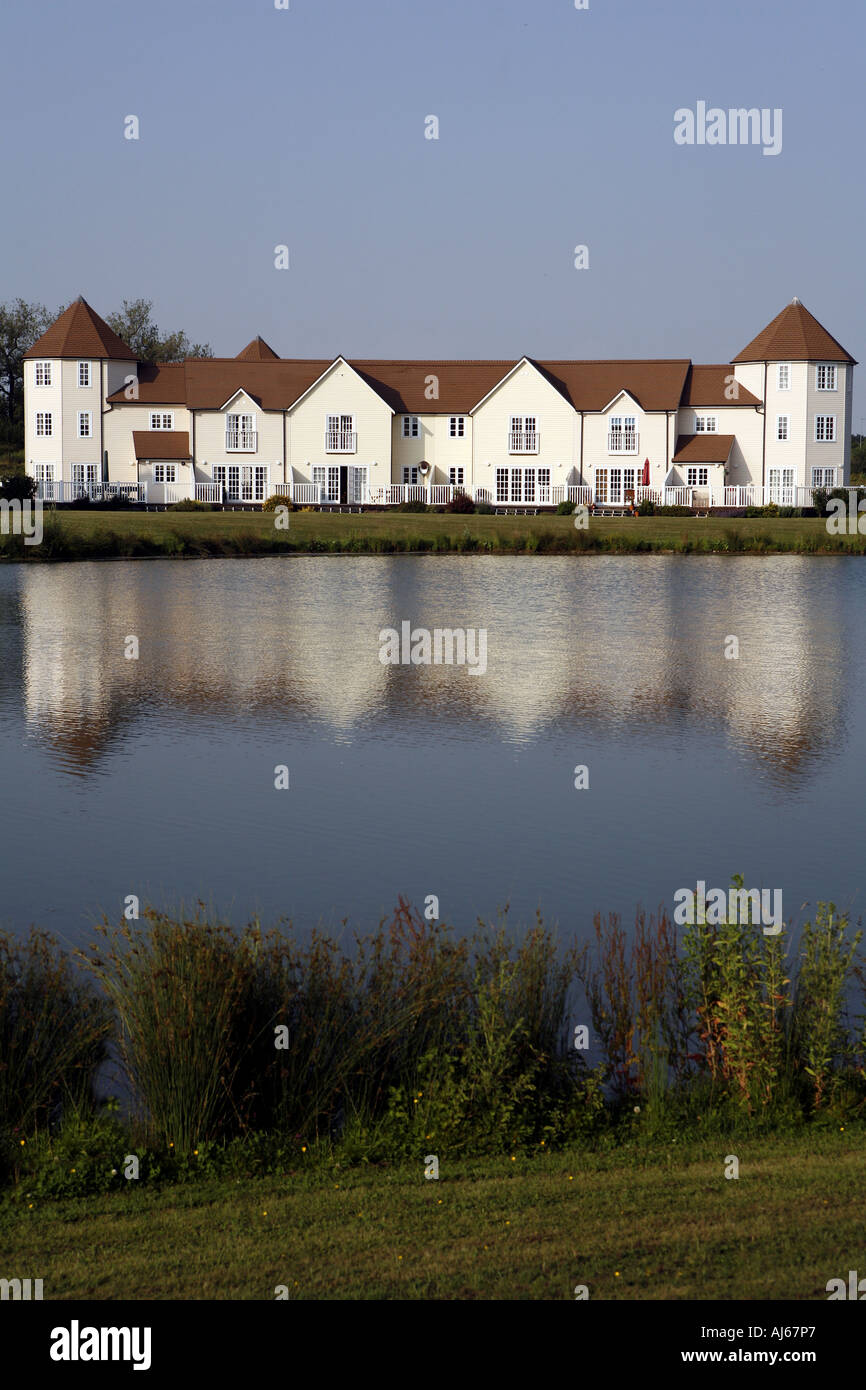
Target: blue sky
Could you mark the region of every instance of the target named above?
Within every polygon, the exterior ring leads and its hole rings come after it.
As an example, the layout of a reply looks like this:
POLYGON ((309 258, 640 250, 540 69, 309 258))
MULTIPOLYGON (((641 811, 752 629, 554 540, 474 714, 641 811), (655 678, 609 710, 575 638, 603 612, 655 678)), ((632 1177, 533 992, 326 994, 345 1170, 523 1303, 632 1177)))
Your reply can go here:
MULTIPOLYGON (((796 294, 857 359, 866 360, 860 305, 864 300, 862 131, 866 7, 854 0, 754 0, 714 5, 688 0, 592 0, 583 12, 570 0, 291 0, 287 11, 266 0, 150 0, 146 7, 92 2, 70 7, 6 0, 0 22, 4 58, 2 292, 55 305, 82 293, 102 314, 139 295, 154 300, 156 321, 233 355, 257 332, 285 356, 540 357, 690 356, 697 361, 727 361, 796 294), (774 158, 753 146, 677 146, 673 112, 701 101, 720 107, 782 108, 783 148, 774 158), (124 140, 123 121, 131 113, 140 119, 140 140, 124 140), (273 268, 277 244, 289 245, 290 270, 273 268), (589 270, 574 270, 575 245, 589 247, 589 270), (423 138, 427 115, 439 118, 439 140, 423 138)), ((857 390, 854 429, 866 413, 866 389, 857 390)))

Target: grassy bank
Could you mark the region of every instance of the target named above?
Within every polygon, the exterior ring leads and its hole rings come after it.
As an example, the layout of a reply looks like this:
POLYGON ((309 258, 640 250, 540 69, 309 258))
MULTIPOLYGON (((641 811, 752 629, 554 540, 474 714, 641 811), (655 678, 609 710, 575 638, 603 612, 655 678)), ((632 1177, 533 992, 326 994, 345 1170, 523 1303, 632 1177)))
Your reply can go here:
POLYGON ((158 1191, 127 1183, 125 1192, 53 1202, 4 1199, 0 1204, 5 1270, 42 1276, 45 1299, 273 1299, 280 1285, 295 1299, 573 1299, 575 1284, 586 1284, 591 1299, 827 1299, 826 1281, 862 1266, 863 1131, 839 1131, 728 1144, 631 1145, 610 1155, 571 1151, 548 1155, 464 1159, 443 1165, 438 1181, 424 1179, 421 1161, 390 1168, 305 1168, 303 1154, 286 1176, 195 1181, 158 1191), (724 1178, 725 1157, 734 1151, 740 1159, 739 1179, 724 1178))
POLYGON ((85 560, 102 558, 240 556, 280 554, 371 554, 410 553, 553 554, 634 553, 737 554, 743 553, 866 554, 866 535, 831 535, 821 518, 632 517, 591 519, 587 530, 577 530, 569 516, 448 515, 444 514, 293 512, 288 530, 275 529, 273 513, 239 512, 149 512, 58 509, 44 513, 44 540, 41 546, 25 546, 21 536, 0 536, 0 557, 9 560, 85 560))

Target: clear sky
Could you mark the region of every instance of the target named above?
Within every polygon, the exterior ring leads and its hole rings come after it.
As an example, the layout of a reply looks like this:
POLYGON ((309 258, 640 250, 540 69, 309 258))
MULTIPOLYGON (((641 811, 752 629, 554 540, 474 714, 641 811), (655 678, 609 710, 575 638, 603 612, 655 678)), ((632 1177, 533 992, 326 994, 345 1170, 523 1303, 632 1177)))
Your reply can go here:
MULTIPOLYGON (((89 0, 77 5, 4 0, 0 21, 3 60, 1 298, 39 299, 52 307, 81 293, 103 315, 139 295, 154 300, 156 321, 231 356, 258 332, 283 356, 540 357, 686 356, 696 361, 728 361, 795 295, 864 364, 863 72, 866 61, 864 0, 590 0, 586 11, 565 0, 294 0, 283 11, 270 0, 149 0, 144 6, 89 0), (673 112, 701 102, 720 107, 782 108, 782 153, 765 156, 760 146, 676 145, 673 112), (274 269, 274 246, 289 246, 290 269, 274 269), (140 140, 123 138, 127 115, 140 119, 140 140), (577 244, 589 247, 589 269, 573 268, 577 244), (425 117, 439 117, 439 140, 425 139, 425 117)), ((866 377, 855 397, 854 430, 866 414, 866 377)))

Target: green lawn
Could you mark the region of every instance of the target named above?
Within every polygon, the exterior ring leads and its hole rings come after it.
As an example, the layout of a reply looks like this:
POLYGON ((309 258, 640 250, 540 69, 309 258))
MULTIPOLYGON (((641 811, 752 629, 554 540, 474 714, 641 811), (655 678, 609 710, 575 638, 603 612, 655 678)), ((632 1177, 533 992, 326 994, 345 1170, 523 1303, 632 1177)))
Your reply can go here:
POLYGON ((805 553, 866 553, 866 536, 829 535, 820 518, 643 517, 637 518, 592 518, 587 530, 575 530, 571 516, 542 515, 538 516, 418 514, 396 512, 355 514, 302 511, 289 514, 289 529, 276 529, 274 514, 257 512, 154 512, 49 510, 45 515, 46 540, 42 547, 20 546, 21 537, 0 537, 0 553, 16 559, 78 559, 157 555, 178 556, 256 554, 289 552, 386 553, 395 550, 491 553, 629 552, 647 550, 707 553, 797 551, 805 553))
POLYGON ((605 1156, 577 1153, 443 1163, 439 1181, 425 1180, 421 1161, 409 1168, 296 1171, 288 1177, 193 1184, 104 1196, 28 1204, 23 1192, 0 1204, 0 1235, 6 1275, 43 1277, 45 1299, 274 1299, 276 1285, 288 1285, 292 1297, 304 1299, 574 1299, 575 1284, 587 1284, 591 1299, 826 1299, 827 1280, 866 1267, 862 1212, 863 1139, 848 1130, 812 1131, 803 1136, 684 1146, 630 1147, 605 1156), (739 1179, 724 1178, 724 1159, 732 1151, 740 1160, 739 1179))

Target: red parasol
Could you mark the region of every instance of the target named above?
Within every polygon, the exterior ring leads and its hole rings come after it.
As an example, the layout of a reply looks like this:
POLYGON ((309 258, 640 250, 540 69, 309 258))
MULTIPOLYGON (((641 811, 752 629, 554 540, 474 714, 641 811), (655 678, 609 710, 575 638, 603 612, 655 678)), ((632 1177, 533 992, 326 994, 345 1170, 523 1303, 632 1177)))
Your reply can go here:
POLYGON ((642 474, 642 486, 649 486, 650 480, 650 465, 648 457, 644 464, 642 474))

